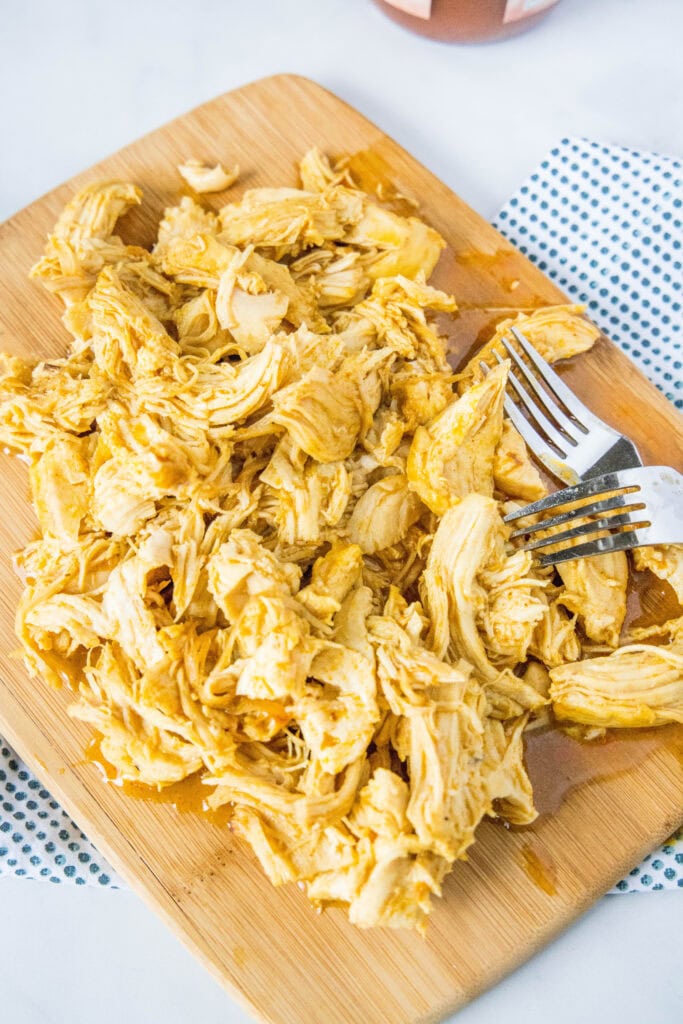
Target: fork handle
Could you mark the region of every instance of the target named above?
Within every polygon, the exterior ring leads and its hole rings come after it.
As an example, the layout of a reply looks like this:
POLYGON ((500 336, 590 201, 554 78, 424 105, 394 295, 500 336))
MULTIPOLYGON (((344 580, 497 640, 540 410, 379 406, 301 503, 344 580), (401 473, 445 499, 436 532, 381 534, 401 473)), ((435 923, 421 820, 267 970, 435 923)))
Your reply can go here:
POLYGON ((634 443, 626 437, 621 437, 609 451, 604 455, 592 466, 582 474, 582 479, 587 479, 622 470, 641 467, 643 462, 634 443))

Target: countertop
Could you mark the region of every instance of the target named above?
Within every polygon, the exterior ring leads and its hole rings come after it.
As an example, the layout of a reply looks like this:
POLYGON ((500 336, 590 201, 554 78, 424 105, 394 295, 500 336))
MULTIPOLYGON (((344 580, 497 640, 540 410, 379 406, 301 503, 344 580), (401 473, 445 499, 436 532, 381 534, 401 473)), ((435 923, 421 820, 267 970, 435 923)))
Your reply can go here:
MULTIPOLYGON (((0 219, 10 214, 62 180, 183 111, 250 80, 284 70, 308 75, 352 103, 395 138, 489 219, 558 139, 571 134, 683 156, 683 65, 680 59, 683 4, 676 0, 564 0, 543 25, 516 39, 488 46, 458 47, 432 43, 398 29, 365 0, 118 0, 117 4, 90 0, 29 0, 3 7, 0 28, 0 125, 3 149, 0 165, 0 219)), ((0 879, 0 1003, 4 1019, 22 1024, 158 1024, 188 1024, 238 1024, 248 1019, 133 894, 0 879)), ((543 953, 456 1016, 457 1024, 509 1023, 598 1024, 656 1024, 680 1016, 683 996, 679 938, 683 912, 683 892, 659 892, 605 898, 543 953)))

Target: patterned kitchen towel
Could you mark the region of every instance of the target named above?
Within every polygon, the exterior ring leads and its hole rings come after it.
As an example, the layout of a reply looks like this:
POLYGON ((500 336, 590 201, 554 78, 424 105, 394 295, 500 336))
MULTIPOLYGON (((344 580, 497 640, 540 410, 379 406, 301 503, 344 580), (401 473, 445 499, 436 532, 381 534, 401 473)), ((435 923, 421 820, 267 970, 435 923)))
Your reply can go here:
POLYGON ((499 213, 493 224, 574 300, 586 304, 589 315, 679 409, 683 409, 683 317, 681 313, 683 293, 683 160, 572 138, 561 141, 499 213))
POLYGON ((22 877, 47 880, 53 883, 71 882, 77 885, 91 885, 125 887, 114 871, 99 854, 79 828, 8 745, 0 739, 0 876, 11 874, 22 877))
MULTIPOLYGON (((592 318, 623 348, 677 407, 683 409, 682 227, 683 163, 675 159, 576 139, 563 139, 500 212, 495 225, 575 301, 585 303, 592 318)), ((124 885, 73 822, 8 746, 0 742, 0 873, 106 887, 124 885)), ((683 887, 683 829, 620 882, 613 892, 683 887)))

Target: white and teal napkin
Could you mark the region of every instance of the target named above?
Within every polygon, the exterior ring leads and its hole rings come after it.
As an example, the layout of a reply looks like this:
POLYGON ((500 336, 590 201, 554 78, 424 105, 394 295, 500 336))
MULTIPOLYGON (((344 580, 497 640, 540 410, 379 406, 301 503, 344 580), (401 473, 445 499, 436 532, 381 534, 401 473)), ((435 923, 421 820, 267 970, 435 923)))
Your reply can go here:
MULTIPOLYGON (((590 315, 677 407, 683 410, 683 161, 578 139, 564 139, 548 156, 499 213, 495 225, 575 301, 586 304, 590 315)), ((0 740, 0 873, 80 885, 119 886, 124 885, 76 825, 10 748, 0 740)), ((683 888, 683 829, 616 885, 614 892, 683 888)))

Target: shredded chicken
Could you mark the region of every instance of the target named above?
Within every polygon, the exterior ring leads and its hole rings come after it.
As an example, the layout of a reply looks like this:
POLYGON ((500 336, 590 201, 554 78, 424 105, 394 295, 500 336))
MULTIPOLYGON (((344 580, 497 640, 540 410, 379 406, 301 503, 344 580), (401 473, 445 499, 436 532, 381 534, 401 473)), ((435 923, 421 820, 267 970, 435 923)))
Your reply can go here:
MULTIPOLYGON (((474 363, 457 391, 431 312, 456 310, 453 298, 426 284, 445 242, 432 227, 389 211, 358 189, 347 169, 313 149, 301 162, 302 187, 252 189, 216 211, 187 196, 164 213, 152 251, 125 244, 115 233, 117 219, 142 199, 137 187, 118 182, 88 185, 65 208, 32 275, 62 299, 72 342, 66 355, 44 363, 3 356, 0 384, 0 441, 26 461, 40 535, 16 557, 25 585, 15 621, 29 673, 74 688, 73 714, 93 725, 115 777, 160 789, 198 773, 211 806, 230 805, 233 829, 250 844, 272 883, 300 882, 315 905, 342 905, 358 926, 424 927, 431 901, 454 862, 465 855, 485 815, 525 824, 536 816, 523 760, 523 733, 529 721, 556 714, 593 725, 667 721, 681 715, 680 652, 639 645, 598 660, 580 661, 582 635, 616 646, 625 604, 626 562, 585 562, 553 579, 509 545, 501 500, 537 498, 544 486, 520 438, 503 416, 507 361, 482 378, 474 363)), ((573 307, 556 307, 516 318, 544 354, 559 358, 588 348, 598 333, 573 307)), ((179 169, 196 194, 226 188, 237 174, 191 160, 179 169)), ((657 552, 646 563, 677 586, 677 556, 657 552)))
POLYGON ((482 379, 481 361, 488 361, 494 353, 505 356, 501 340, 508 335, 511 327, 517 327, 546 360, 551 363, 577 355, 590 349, 600 336, 600 331, 593 323, 578 315, 582 312, 580 306, 565 305, 545 307, 529 313, 519 313, 515 317, 507 318, 498 323, 494 334, 466 365, 460 388, 467 388, 474 382, 482 379))
POLYGON ((226 190, 236 182, 239 176, 239 166, 226 171, 220 163, 212 167, 194 158, 186 161, 178 167, 179 173, 190 187, 197 193, 206 193, 226 190))
POLYGON ((659 725, 671 722, 683 722, 683 642, 674 642, 666 647, 638 644, 625 646, 607 656, 590 659, 550 669, 551 685, 550 694, 557 717, 592 726, 605 727, 634 727, 659 725))
POLYGON ((645 547, 637 549, 633 552, 635 569, 642 570, 649 569, 658 577, 668 582, 674 591, 679 604, 683 605, 683 545, 660 545, 653 547, 645 547))
POLYGON ((589 638, 612 647, 617 646, 626 611, 628 575, 628 564, 625 552, 616 552, 587 559, 565 562, 558 569, 565 587, 559 599, 560 603, 577 615, 589 638))

